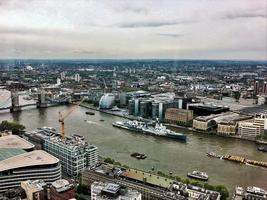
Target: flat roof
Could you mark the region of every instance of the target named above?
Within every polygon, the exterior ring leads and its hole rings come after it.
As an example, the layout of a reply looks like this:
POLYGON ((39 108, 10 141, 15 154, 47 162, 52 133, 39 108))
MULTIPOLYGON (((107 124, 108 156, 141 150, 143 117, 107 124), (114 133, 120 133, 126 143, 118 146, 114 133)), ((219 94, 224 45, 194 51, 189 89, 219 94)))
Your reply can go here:
POLYGON ((11 157, 19 155, 25 153, 26 151, 22 149, 8 148, 3 148, 5 149, 0 149, 0 161, 7 159, 11 157))
POLYGON ((136 180, 147 183, 158 186, 166 188, 170 188, 169 187, 173 182, 173 180, 168 178, 167 178, 152 174, 138 170, 134 169, 127 169, 124 173, 123 171, 123 176, 136 180))
POLYGON ((7 159, 0 161, 0 172, 3 171, 24 167, 34 166, 43 165, 55 164, 59 162, 59 159, 58 159, 50 154, 42 150, 34 150, 36 151, 28 152, 15 156, 11 157, 7 159))
POLYGON ((26 150, 28 149, 32 149, 36 146, 26 140, 16 135, 7 135, 5 136, 0 137, 0 149, 7 148, 18 148, 26 150))

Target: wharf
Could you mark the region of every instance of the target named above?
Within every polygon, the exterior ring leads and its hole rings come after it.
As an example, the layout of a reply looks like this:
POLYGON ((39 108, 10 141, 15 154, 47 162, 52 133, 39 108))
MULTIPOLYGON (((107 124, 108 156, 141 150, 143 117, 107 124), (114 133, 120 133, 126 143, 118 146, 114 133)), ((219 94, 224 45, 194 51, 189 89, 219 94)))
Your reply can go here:
POLYGON ((207 156, 221 159, 230 161, 242 164, 261 167, 267 168, 267 163, 266 161, 262 161, 250 160, 240 156, 225 154, 227 155, 220 155, 213 152, 209 152, 208 154, 207 152, 207 156))

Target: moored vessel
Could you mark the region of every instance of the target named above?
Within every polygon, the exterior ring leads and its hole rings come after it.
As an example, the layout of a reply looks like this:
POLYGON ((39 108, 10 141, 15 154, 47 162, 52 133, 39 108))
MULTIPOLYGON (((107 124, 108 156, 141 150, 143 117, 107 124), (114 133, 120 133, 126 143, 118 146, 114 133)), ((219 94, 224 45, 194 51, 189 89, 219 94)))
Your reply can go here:
POLYGON ((157 124, 153 127, 149 127, 145 122, 135 121, 128 121, 124 122, 120 121, 118 121, 111 124, 115 127, 116 127, 132 131, 140 133, 145 134, 162 137, 164 137, 177 140, 186 141, 186 135, 185 135, 181 133, 177 133, 173 131, 168 129, 164 126, 162 124, 156 123, 157 124))
POLYGON ((193 172, 187 174, 188 177, 201 180, 204 181, 208 181, 208 177, 209 178, 206 172, 197 171, 193 171, 193 172))

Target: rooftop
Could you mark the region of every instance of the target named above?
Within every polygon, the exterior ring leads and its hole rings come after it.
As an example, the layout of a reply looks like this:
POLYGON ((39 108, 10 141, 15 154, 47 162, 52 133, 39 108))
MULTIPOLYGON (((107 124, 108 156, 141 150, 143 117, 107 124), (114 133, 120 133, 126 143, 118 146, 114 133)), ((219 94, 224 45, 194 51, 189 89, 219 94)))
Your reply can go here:
POLYGON ((123 176, 136 180, 143 182, 145 179, 145 182, 150 184, 155 185, 162 187, 167 188, 173 183, 173 180, 159 176, 145 172, 133 169, 127 169, 124 173, 123 171, 123 176))
POLYGON ((11 148, 3 148, 5 149, 0 149, 0 161, 7 159, 11 157, 19 155, 25 153, 26 151, 22 149, 17 149, 13 148, 9 149, 11 148))
POLYGON ((33 166, 44 165, 55 164, 59 162, 59 160, 53 156, 46 152, 42 150, 35 150, 37 151, 28 152, 18 155, 14 156, 4 160, 0 161, 0 172, 12 169, 20 168, 25 167, 33 166))
POLYGON ((6 135, 1 137, 0 138, 0 147, 1 149, 6 148, 18 148, 26 150, 29 149, 33 149, 34 147, 35 146, 26 140, 16 135, 6 135))

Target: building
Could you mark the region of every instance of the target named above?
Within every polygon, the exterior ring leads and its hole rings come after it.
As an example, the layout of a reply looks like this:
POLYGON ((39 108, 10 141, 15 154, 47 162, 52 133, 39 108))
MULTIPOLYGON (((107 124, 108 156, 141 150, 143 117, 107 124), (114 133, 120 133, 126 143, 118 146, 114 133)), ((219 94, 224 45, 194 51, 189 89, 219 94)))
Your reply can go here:
POLYGON ((23 137, 27 138, 31 141, 35 141, 36 144, 44 150, 50 153, 56 157, 61 161, 62 167, 63 172, 67 175, 76 177, 84 168, 90 168, 95 166, 98 162, 98 149, 95 145, 90 144, 84 140, 84 137, 76 134, 62 138, 60 133, 57 132, 54 128, 50 127, 37 128, 38 129, 27 132, 25 132, 23 137))
POLYGON ((28 152, 33 150, 35 147, 36 146, 26 140, 16 135, 12 135, 12 134, 10 135, 5 135, 1 137, 0 138, 0 151, 4 149, 14 149, 12 150, 20 149, 28 152))
POLYGON ((266 191, 263 189, 258 187, 250 186, 245 189, 245 188, 237 186, 233 194, 233 200, 267 200, 267 191, 266 191))
POLYGON ((229 111, 230 110, 229 107, 224 106, 220 106, 208 103, 202 104, 203 103, 199 104, 188 104, 188 109, 193 111, 194 114, 200 116, 207 116, 213 114, 218 114, 229 111))
POLYGON ((217 116, 215 115, 211 115, 209 116, 202 116, 196 117, 193 121, 193 127, 195 130, 202 131, 211 131, 211 130, 216 128, 217 124, 215 120, 213 119, 217 116))
POLYGON ((75 192, 74 185, 67 180, 63 179, 60 179, 50 184, 45 183, 43 180, 37 180, 33 181, 29 180, 21 182, 21 186, 24 190, 27 196, 27 200, 62 200, 73 199, 75 196, 75 192))
POLYGON ((100 182, 95 182, 91 184, 91 200, 103 200, 107 199, 122 200, 141 200, 141 193, 135 190, 129 189, 126 187, 118 184, 107 182, 106 183, 100 182))
POLYGON ((257 116, 252 120, 239 122, 238 127, 238 135, 240 135, 242 137, 250 139, 254 139, 258 136, 264 134, 264 132, 267 128, 267 120, 266 116, 262 115, 258 116, 257 116))
POLYGON ((225 115, 225 117, 221 119, 221 120, 217 122, 218 125, 217 130, 217 134, 224 135, 236 135, 238 130, 238 123, 244 121, 248 120, 252 118, 251 116, 244 115, 236 113, 230 113, 227 115, 225 115))
POLYGON ((193 118, 193 111, 189 110, 174 108, 168 108, 165 113, 165 122, 173 124, 176 124, 187 125, 192 122, 193 118))
POLYGON ((77 72, 74 76, 74 80, 77 82, 80 82, 81 78, 79 74, 77 72))
POLYGON ((101 97, 101 98, 99 102, 99 108, 102 109, 110 109, 114 106, 115 102, 115 95, 111 93, 107 93, 105 94, 101 97))
POLYGON ((65 72, 61 72, 60 75, 61 80, 65 80, 66 78, 66 73, 65 72))
POLYGON ((43 181, 41 180, 37 180, 33 181, 27 180, 28 181, 23 181, 21 182, 21 186, 24 190, 26 194, 27 198, 27 200, 43 200, 47 199, 46 194, 44 190, 44 188, 47 184, 43 181))
POLYGON ((37 150, 29 152, 23 152, 24 150, 20 149, 22 152, 18 152, 18 148, 16 152, 8 150, 9 151, 0 151, 0 192, 3 192, 9 189, 21 186, 20 185, 21 181, 42 179, 47 183, 51 183, 61 178, 61 167, 59 159, 42 150, 37 150))
POLYGON ((44 144, 44 149, 56 157, 61 161, 62 167, 63 172, 72 177, 76 177, 83 170, 88 167, 93 167, 97 164, 98 160, 98 149, 96 146, 88 144, 89 143, 85 142, 83 138, 77 135, 70 136, 63 139, 61 136, 55 135, 53 137, 49 137, 45 139, 44 144))
POLYGON ((174 182, 171 187, 174 191, 178 191, 181 195, 182 194, 186 195, 188 200, 220 200, 221 196, 220 193, 216 192, 217 191, 207 190, 207 189, 196 186, 190 185, 186 185, 182 183, 178 182, 174 182))
POLYGON ((73 184, 67 180, 65 179, 61 179, 56 181, 52 183, 51 184, 51 185, 48 192, 48 197, 49 195, 51 200, 62 200, 71 199, 75 198, 75 188, 73 184))
MULTIPOLYGON (((172 179, 154 174, 153 174, 135 169, 125 169, 103 164, 91 170, 86 170, 82 172, 82 185, 88 186, 96 183, 97 187, 99 182, 110 183, 114 182, 118 185, 124 186, 132 190, 135 190, 141 193, 142 200, 202 200, 220 200, 220 194, 215 191, 207 190, 203 188, 193 186, 182 183, 176 182, 172 179)), ((96 193, 92 198, 97 197, 101 189, 95 188, 91 190, 91 194, 96 193)), ((114 191, 117 191, 116 187, 114 187, 114 191)), ((103 186, 99 187, 103 189, 103 186)), ((111 197, 108 199, 112 199, 111 197)))

